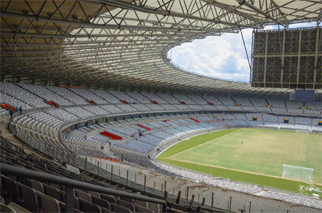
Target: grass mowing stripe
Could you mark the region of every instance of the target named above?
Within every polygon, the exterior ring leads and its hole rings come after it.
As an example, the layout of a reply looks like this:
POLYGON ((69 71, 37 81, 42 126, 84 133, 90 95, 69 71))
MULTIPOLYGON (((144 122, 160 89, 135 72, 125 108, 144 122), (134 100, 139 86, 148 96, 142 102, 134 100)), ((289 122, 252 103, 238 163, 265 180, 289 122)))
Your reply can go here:
POLYGON ((162 160, 179 152, 185 151, 189 149, 215 139, 231 133, 240 129, 226 129, 228 130, 224 130, 213 133, 208 133, 190 138, 189 140, 185 140, 169 148, 164 152, 160 155, 159 154, 158 160, 162 160))

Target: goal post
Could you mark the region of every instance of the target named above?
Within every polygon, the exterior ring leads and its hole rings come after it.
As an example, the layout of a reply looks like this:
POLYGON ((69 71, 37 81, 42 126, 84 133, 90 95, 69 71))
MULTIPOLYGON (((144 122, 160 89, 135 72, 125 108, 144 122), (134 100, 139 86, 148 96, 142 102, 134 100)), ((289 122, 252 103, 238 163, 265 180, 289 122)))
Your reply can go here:
POLYGON ((282 167, 282 177, 285 178, 308 182, 312 183, 313 181, 313 174, 314 170, 313 168, 309 168, 296 166, 283 164, 282 167))

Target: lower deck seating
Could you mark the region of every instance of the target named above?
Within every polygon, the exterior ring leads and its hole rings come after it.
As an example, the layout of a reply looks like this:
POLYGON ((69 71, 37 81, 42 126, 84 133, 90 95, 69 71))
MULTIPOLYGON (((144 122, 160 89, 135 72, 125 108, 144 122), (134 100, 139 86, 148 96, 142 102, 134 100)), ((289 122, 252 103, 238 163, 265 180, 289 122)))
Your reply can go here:
MULTIPOLYGON (((23 178, 25 177, 8 176, 0 174, 0 186, 1 190, 0 203, 1 212, 7 209, 13 209, 19 212, 65 212, 66 208, 65 191, 65 186, 54 184, 23 178)), ((76 189, 74 191, 74 212, 152 212, 158 212, 161 210, 159 205, 147 202, 126 199, 121 197, 76 189)), ((118 190, 115 186, 111 186, 104 182, 99 181, 83 174, 77 175, 63 168, 58 164, 32 154, 28 154, 22 149, 3 138, 0 138, 1 145, 0 158, 0 163, 25 167, 25 168, 48 173, 98 185, 111 188, 118 190)), ((14 211, 7 211, 10 212, 16 212, 14 211)))
MULTIPOLYGON (((13 209, 19 212, 25 213, 32 212, 66 212, 66 203, 64 186, 58 185, 50 185, 50 184, 20 177, 0 175, 1 179, 1 186, 2 190, 1 195, 2 204, 0 204, 1 212, 16 212, 14 211, 2 211, 6 209, 13 209)), ((133 200, 129 202, 125 200, 121 197, 88 191, 74 189, 74 212, 93 212, 97 213, 104 212, 129 212, 127 213, 136 212, 160 212, 160 206, 151 203, 133 200)))

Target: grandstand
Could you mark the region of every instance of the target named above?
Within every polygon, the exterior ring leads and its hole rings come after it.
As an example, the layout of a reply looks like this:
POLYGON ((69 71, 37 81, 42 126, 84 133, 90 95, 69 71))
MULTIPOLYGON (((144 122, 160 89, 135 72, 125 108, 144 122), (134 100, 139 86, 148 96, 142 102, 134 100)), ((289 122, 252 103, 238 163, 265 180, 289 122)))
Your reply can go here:
MULTIPOLYGON (((151 0, 147 1, 81 0, 60 1, 4 0, 1 4, 1 24, 0 139, 1 187, 0 212, 228 212, 321 212, 322 206, 319 191, 322 183, 314 183, 317 189, 309 194, 302 194, 262 185, 236 181, 190 170, 156 160, 159 155, 173 146, 194 136, 240 128, 271 129, 322 134, 322 91, 315 88, 315 101, 311 102, 292 99, 294 86, 277 88, 261 87, 245 83, 210 78, 194 74, 178 68, 166 55, 171 48, 182 43, 214 35, 219 36, 223 33, 235 33, 246 28, 262 28, 267 25, 278 24, 286 27, 290 24, 314 21, 321 24, 321 4, 316 1, 269 1, 267 5, 259 1, 235 1, 173 0, 167 1, 151 0)), ((321 27, 316 27, 315 72, 320 73, 321 27)), ((322 82, 314 82, 309 85, 320 85, 322 82)))

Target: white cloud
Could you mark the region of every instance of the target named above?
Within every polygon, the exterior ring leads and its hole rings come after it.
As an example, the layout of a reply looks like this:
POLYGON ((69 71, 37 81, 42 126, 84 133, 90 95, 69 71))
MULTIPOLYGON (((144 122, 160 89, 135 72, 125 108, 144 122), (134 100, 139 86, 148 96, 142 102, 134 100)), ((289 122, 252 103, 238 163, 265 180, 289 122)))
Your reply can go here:
MULTIPOLYGON (((221 36, 211 36, 201 40, 195 40, 190 43, 186 43, 174 48, 169 52, 169 56, 175 64, 179 65, 184 68, 195 73, 205 75, 216 78, 233 80, 238 81, 249 81, 249 67, 244 48, 240 34, 230 34, 226 33, 221 36)), ((252 35, 252 29, 247 29, 243 30, 248 54, 250 55, 252 35)))

